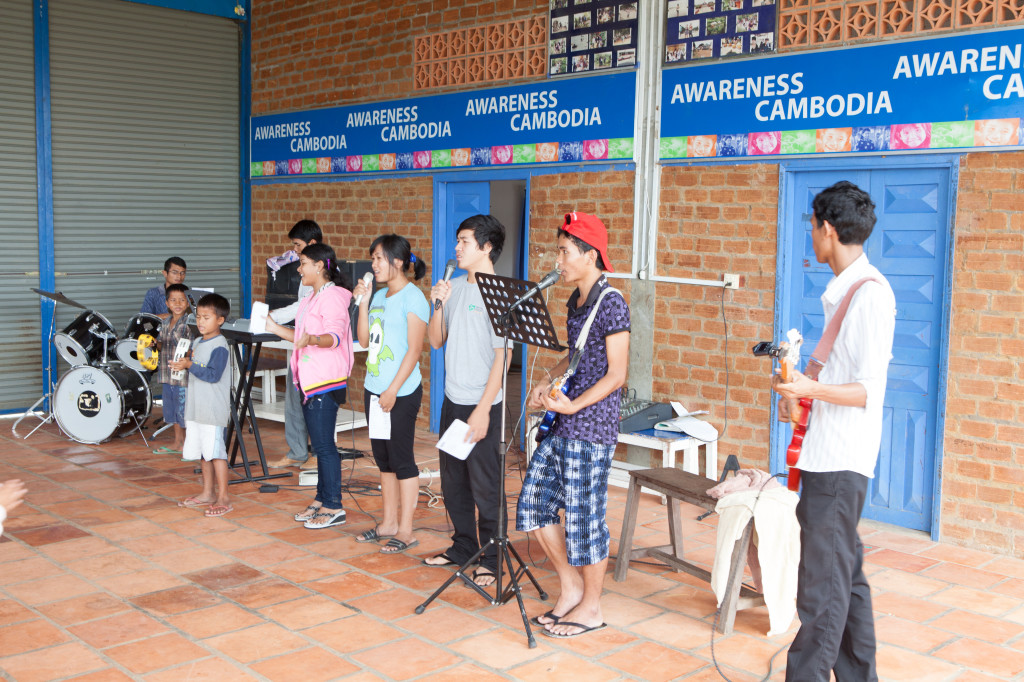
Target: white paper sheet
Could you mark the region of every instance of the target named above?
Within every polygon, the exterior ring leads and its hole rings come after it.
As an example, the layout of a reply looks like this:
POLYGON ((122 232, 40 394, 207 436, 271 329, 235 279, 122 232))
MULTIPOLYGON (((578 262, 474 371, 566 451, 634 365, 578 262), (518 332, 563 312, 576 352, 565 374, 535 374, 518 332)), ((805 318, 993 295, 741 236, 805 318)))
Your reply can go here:
POLYGON ((387 413, 382 410, 379 403, 379 397, 375 395, 370 395, 370 406, 368 426, 369 436, 372 439, 377 439, 388 440, 391 436, 391 426, 390 413, 387 413))
POLYGON ((715 427, 691 415, 687 415, 656 423, 654 428, 660 430, 684 433, 703 442, 711 442, 717 440, 719 434, 715 427))
POLYGON ((475 445, 475 443, 465 441, 469 431, 469 426, 465 421, 455 419, 439 440, 437 444, 437 448, 461 460, 466 460, 475 445))
POLYGON ((701 410, 691 412, 681 403, 677 401, 671 401, 671 405, 677 417, 678 417, 709 414, 707 410, 701 410))
POLYGON ((249 322, 249 333, 260 334, 266 332, 266 323, 269 312, 269 306, 264 302, 253 302, 251 312, 251 316, 249 322))

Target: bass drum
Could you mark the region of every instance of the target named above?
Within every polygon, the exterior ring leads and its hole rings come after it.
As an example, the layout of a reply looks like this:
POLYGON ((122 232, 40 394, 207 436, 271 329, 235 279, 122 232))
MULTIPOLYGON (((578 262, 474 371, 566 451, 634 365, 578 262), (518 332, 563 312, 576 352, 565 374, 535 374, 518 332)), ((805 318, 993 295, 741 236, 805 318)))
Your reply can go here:
POLYGON ((158 340, 163 321, 160 317, 150 314, 140 313, 130 319, 126 327, 124 338, 116 343, 114 350, 117 359, 125 365, 141 373, 148 378, 154 370, 148 370, 141 364, 138 352, 138 339, 143 335, 149 335, 158 340))
POLYGON ((97 444, 107 441, 116 435, 123 437, 135 431, 149 416, 152 406, 152 397, 146 380, 137 371, 119 366, 94 367, 90 366, 81 366, 70 369, 57 383, 54 398, 54 416, 61 430, 72 440, 87 444, 97 444))
POLYGON ((95 364, 103 361, 104 339, 106 339, 108 353, 113 353, 116 336, 113 326, 103 315, 90 309, 82 313, 66 327, 54 336, 54 345, 63 358, 73 367, 77 366, 95 364))

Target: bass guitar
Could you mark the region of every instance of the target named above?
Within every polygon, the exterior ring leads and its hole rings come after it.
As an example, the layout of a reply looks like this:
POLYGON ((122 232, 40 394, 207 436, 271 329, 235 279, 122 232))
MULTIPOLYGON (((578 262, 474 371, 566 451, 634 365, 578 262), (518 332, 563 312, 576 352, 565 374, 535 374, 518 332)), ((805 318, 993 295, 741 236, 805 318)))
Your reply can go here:
MULTIPOLYGON (((578 366, 581 353, 574 348, 569 366, 565 373, 553 380, 549 385, 547 395, 553 399, 560 393, 567 395, 572 385, 572 379, 578 366)), ((537 429, 535 440, 538 445, 548 436, 559 413, 548 410, 544 415, 537 429)))
MULTIPOLYGON (((785 397, 779 400, 779 420, 789 420, 793 425, 793 434, 786 452, 786 463, 788 468, 787 483, 788 490, 799 491, 800 475, 797 465, 806 432, 813 400, 803 397, 791 408, 785 397)), ((800 360, 800 349, 803 341, 802 336, 796 329, 791 329, 787 334, 787 341, 774 346, 768 342, 761 342, 754 347, 753 354, 757 356, 768 355, 779 360, 780 368, 780 377, 785 384, 793 380, 793 371, 800 360)))

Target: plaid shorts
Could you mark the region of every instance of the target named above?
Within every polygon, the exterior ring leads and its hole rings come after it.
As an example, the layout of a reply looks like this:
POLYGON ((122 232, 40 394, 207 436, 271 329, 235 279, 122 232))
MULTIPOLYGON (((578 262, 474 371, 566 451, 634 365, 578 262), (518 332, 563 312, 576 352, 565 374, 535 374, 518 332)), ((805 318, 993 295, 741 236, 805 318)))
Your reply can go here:
POLYGON ((565 509, 565 534, 567 558, 570 565, 581 566, 596 564, 608 557, 610 537, 606 521, 607 481, 615 446, 553 436, 548 436, 538 447, 530 461, 517 506, 517 530, 527 532, 559 523, 559 509, 565 509))

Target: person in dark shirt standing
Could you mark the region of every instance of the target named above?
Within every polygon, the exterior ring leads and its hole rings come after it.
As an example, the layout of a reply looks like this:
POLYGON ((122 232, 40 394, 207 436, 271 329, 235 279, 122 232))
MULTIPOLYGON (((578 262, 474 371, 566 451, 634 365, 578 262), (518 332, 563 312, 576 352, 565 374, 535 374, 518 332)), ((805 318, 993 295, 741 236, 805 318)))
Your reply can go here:
POLYGON ((164 284, 153 287, 146 292, 140 312, 155 315, 162 319, 166 319, 171 316, 166 303, 166 288, 173 284, 183 284, 186 273, 186 262, 178 256, 172 256, 165 261, 163 272, 165 280, 164 284))
POLYGON ((628 362, 630 321, 629 309, 621 293, 611 288, 602 271, 613 271, 607 255, 607 229, 597 217, 575 211, 567 215, 558 233, 558 263, 564 283, 577 286, 568 301, 567 327, 571 352, 548 372, 549 379, 565 373, 575 352, 581 354, 567 394, 552 393, 546 381, 531 389, 530 405, 559 415, 531 459, 518 502, 517 530, 533 533, 549 557, 559 577, 561 591, 554 608, 533 620, 551 637, 570 638, 604 627, 600 601, 608 558, 610 537, 606 521, 608 472, 617 442, 621 386, 625 383, 628 362), (580 351, 576 348, 578 339, 590 324, 580 351), (560 509, 565 510, 565 529, 559 525, 560 509))

